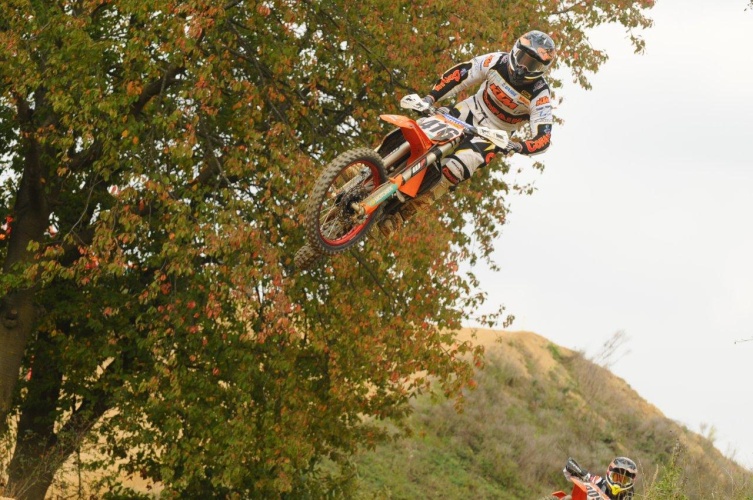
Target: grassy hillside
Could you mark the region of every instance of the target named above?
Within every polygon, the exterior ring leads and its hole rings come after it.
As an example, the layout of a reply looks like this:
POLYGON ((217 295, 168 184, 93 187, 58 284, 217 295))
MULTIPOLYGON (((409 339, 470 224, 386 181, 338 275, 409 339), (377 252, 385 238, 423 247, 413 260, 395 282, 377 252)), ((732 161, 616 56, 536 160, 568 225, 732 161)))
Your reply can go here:
MULTIPOLYGON (((417 401, 411 423, 413 436, 359 455, 356 467, 361 498, 415 498, 534 499, 568 486, 560 471, 569 455, 594 473, 603 474, 607 464, 615 455, 627 455, 638 463, 640 470, 636 499, 705 499, 714 498, 753 499, 753 474, 723 456, 710 441, 663 416, 659 410, 646 402, 622 380, 578 353, 557 346, 532 332, 497 333, 498 341, 489 345, 487 367, 479 372, 477 389, 467 394, 463 413, 457 413, 451 401, 431 401, 430 395, 417 401)), ((481 331, 478 336, 488 339, 495 332, 481 331)))
MULTIPOLYGON (((487 366, 477 374, 477 388, 467 393, 462 413, 457 412, 453 402, 428 395, 416 401, 409 425, 414 435, 357 456, 350 474, 342 478, 342 485, 321 483, 322 497, 355 499, 537 499, 567 486, 560 469, 570 455, 583 466, 600 475, 615 455, 628 455, 640 466, 636 500, 703 499, 753 499, 753 474, 721 455, 710 441, 664 417, 658 409, 646 402, 622 380, 577 353, 555 345, 533 333, 480 330, 475 340, 487 347, 487 366)), ((98 494, 80 495, 82 491, 97 491, 97 475, 84 472, 72 462, 64 468, 50 492, 50 498, 102 498, 98 494)), ((148 486, 134 478, 120 478, 122 485, 149 498, 159 498, 160 485, 148 486)), ((131 498, 111 494, 109 498, 131 498)))

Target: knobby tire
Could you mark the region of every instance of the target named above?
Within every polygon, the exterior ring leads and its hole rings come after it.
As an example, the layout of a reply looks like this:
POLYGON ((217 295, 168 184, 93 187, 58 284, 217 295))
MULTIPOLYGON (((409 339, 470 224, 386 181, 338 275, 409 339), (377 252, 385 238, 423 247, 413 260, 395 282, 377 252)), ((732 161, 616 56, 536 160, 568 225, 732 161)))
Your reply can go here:
POLYGON ((311 193, 305 215, 304 221, 308 244, 314 251, 331 255, 340 253, 359 242, 368 234, 370 228, 380 217, 381 209, 377 209, 363 221, 357 222, 348 204, 361 201, 383 183, 386 179, 385 167, 381 157, 376 151, 368 148, 358 148, 339 155, 324 169, 317 180, 311 193), (338 197, 332 198, 333 186, 338 182, 345 184, 357 174, 364 167, 368 168, 370 176, 352 188, 342 192, 338 197), (326 204, 333 202, 331 208, 326 204))
POLYGON ((294 257, 294 263, 296 270, 301 271, 310 269, 313 265, 323 257, 323 254, 305 243, 296 253, 294 257))

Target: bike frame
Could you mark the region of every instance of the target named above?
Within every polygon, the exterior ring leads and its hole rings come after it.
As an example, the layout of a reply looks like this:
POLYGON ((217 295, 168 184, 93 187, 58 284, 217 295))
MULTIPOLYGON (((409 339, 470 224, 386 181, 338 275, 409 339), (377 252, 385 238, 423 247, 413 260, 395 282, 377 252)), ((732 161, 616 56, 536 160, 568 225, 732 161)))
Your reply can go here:
MULTIPOLYGON (((379 187, 361 202, 354 204, 353 208, 361 215, 369 215, 379 208, 382 203, 399 193, 415 198, 426 172, 426 168, 452 151, 465 136, 465 130, 470 127, 463 122, 443 113, 438 113, 426 119, 420 124, 416 121, 408 117, 400 115, 380 115, 381 119, 399 127, 407 141, 405 148, 410 147, 410 154, 406 166, 395 175, 389 178, 379 187), (432 131, 432 138, 428 136, 424 129, 432 131)), ((401 148, 387 157, 385 163, 389 164, 392 157, 400 157, 406 152, 401 148)))
POLYGON ((506 150, 509 142, 509 133, 503 130, 470 125, 446 113, 439 112, 416 94, 408 94, 400 99, 400 107, 429 115, 417 121, 402 115, 381 115, 381 119, 397 127, 386 136, 377 150, 357 148, 340 155, 329 164, 316 181, 304 214, 307 243, 295 254, 295 266, 301 269, 308 268, 320 254, 334 255, 359 242, 367 233, 368 228, 386 213, 392 213, 404 203, 416 197, 436 180, 432 175, 426 175, 429 166, 440 165, 441 160, 454 151, 465 138, 478 136, 483 138, 502 150, 506 150), (334 183, 340 179, 344 184, 334 183))

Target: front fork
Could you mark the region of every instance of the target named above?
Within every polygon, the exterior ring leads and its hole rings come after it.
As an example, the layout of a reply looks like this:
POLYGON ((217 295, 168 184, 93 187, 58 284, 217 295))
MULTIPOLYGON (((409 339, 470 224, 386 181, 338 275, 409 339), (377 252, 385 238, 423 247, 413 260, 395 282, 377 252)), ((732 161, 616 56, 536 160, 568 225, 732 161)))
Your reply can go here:
POLYGON ((382 203, 398 193, 400 187, 429 166, 442 159, 451 151, 455 148, 460 141, 459 138, 447 143, 435 146, 406 167, 399 173, 380 186, 367 197, 361 201, 352 203, 351 207, 358 216, 367 216, 374 212, 382 203))

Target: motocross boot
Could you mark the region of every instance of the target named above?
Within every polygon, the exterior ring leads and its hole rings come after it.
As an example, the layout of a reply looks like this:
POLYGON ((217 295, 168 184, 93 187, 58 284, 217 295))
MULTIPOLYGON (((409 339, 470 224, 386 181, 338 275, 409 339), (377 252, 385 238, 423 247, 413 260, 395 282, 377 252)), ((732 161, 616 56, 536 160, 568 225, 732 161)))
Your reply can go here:
POLYGON ((428 211, 431 206, 457 184, 446 174, 441 176, 439 181, 431 188, 424 193, 401 206, 397 212, 386 216, 377 225, 383 239, 388 239, 397 231, 402 227, 405 222, 413 217, 419 212, 428 211))

